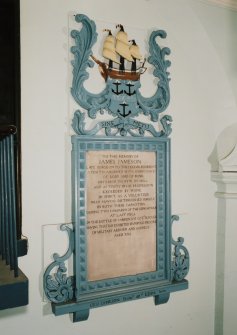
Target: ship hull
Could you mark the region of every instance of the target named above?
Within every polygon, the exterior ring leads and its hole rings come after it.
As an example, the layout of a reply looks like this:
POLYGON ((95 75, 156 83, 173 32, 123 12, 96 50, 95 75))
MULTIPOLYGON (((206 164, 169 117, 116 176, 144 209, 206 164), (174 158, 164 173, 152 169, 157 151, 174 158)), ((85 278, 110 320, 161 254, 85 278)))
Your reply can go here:
POLYGON ((105 63, 100 61, 97 59, 92 55, 91 54, 91 58, 98 64, 99 68, 99 70, 103 78, 107 81, 108 77, 115 79, 125 80, 136 81, 140 80, 140 76, 146 71, 146 68, 144 66, 136 70, 138 71, 123 71, 112 68, 109 67, 107 63, 106 65, 105 63))
POLYGON ((121 71, 113 69, 107 69, 107 73, 108 77, 115 79, 128 80, 135 81, 140 80, 140 77, 141 73, 139 72, 135 72, 121 71))

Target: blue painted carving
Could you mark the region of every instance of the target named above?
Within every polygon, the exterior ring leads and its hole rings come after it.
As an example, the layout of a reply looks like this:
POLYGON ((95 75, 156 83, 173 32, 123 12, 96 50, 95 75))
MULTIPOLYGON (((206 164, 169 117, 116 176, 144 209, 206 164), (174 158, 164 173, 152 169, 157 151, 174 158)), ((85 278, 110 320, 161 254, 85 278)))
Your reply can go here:
POLYGON ((76 297, 79 301, 82 295, 107 289, 123 288, 127 286, 151 283, 167 279, 166 266, 170 267, 170 260, 166 259, 165 254, 171 247, 167 242, 166 230, 170 222, 169 217, 166 217, 166 207, 168 204, 168 189, 166 175, 167 153, 169 146, 169 140, 164 138, 158 140, 151 137, 139 138, 107 138, 72 136, 73 151, 72 164, 73 174, 73 185, 80 185, 80 187, 74 186, 73 198, 78 199, 75 203, 74 213, 75 219, 75 256, 78 262, 75 262, 76 292, 76 297), (158 266, 156 271, 147 273, 142 273, 134 276, 128 276, 111 279, 110 278, 93 282, 87 281, 87 242, 86 238, 87 234, 86 213, 86 153, 89 151, 95 151, 97 150, 104 152, 108 150, 130 152, 144 151, 156 152, 156 164, 160 173, 157 177, 157 191, 159 189, 157 196, 159 199, 159 206, 157 206, 157 242, 159 246, 157 253, 158 266))
POLYGON ((154 136, 154 137, 169 136, 172 130, 171 127, 172 118, 168 115, 163 116, 160 121, 163 127, 163 130, 157 132, 152 124, 145 123, 129 118, 118 117, 112 120, 98 122, 92 129, 88 130, 85 129, 85 113, 83 113, 78 109, 74 114, 72 122, 72 127, 77 135, 87 135, 91 136, 95 135, 102 129, 104 129, 106 136, 115 136, 119 133, 122 136, 127 136, 128 134, 135 137, 143 137, 145 134, 145 132, 148 132, 154 136), (133 130, 139 131, 137 132, 133 130))
POLYGON ((48 266, 44 274, 44 291, 47 297, 51 302, 58 303, 65 302, 72 299, 74 295, 74 287, 73 278, 66 275, 67 269, 64 262, 72 255, 74 248, 74 235, 72 230, 67 225, 63 225, 59 228, 63 231, 67 231, 69 239, 69 246, 67 251, 61 258, 56 252, 53 256, 54 261, 48 266), (58 267, 57 272, 51 276, 50 272, 56 267, 58 267))
MULTIPOLYGON (((189 253, 187 249, 183 244, 184 243, 184 239, 180 236, 176 242, 173 238, 172 241, 172 245, 174 246, 173 257, 171 274, 172 280, 178 281, 182 281, 187 275, 189 271, 189 264, 190 262, 189 257, 189 253)), ((171 220, 171 224, 172 223, 179 220, 179 218, 177 215, 173 215, 171 220)))
POLYGON ((72 61, 73 69, 73 80, 72 84, 71 93, 77 103, 83 108, 87 110, 90 118, 95 118, 98 111, 103 109, 107 107, 108 103, 107 95, 108 93, 108 88, 106 87, 102 92, 98 94, 94 94, 90 93, 86 90, 84 86, 84 82, 88 79, 89 75, 87 71, 87 67, 94 67, 94 62, 89 58, 92 54, 92 50, 91 50, 97 39, 97 36, 95 23, 86 16, 81 14, 75 15, 75 19, 78 23, 82 23, 82 28, 80 31, 74 30, 71 33, 72 38, 75 40, 75 46, 71 47, 71 51, 74 55, 74 60, 72 61))
POLYGON ((111 120, 105 120, 98 123, 92 130, 85 130, 84 123, 85 115, 80 110, 76 111, 73 121, 73 128, 77 135, 95 135, 99 130, 104 129, 106 136, 115 136, 119 134, 121 136, 144 136, 146 131, 155 137, 169 136, 171 132, 171 126, 172 118, 166 115, 161 118, 160 122, 163 129, 157 132, 151 123, 140 123, 133 118, 142 113, 150 118, 154 122, 159 122, 159 114, 165 111, 168 106, 170 100, 169 81, 169 73, 167 70, 171 63, 164 58, 171 53, 169 48, 160 48, 156 41, 156 37, 166 38, 166 33, 162 30, 152 32, 149 41, 149 53, 148 62, 154 66, 153 76, 157 78, 157 88, 155 93, 152 97, 146 98, 142 96, 139 90, 141 86, 140 79, 134 80, 117 78, 119 79, 114 79, 108 75, 106 78, 106 86, 100 94, 92 94, 85 89, 84 82, 90 77, 86 68, 94 66, 93 60, 99 64, 100 71, 107 71, 105 63, 97 60, 93 55, 92 48, 97 39, 96 27, 94 22, 84 15, 76 15, 75 20, 82 25, 81 31, 73 30, 70 34, 75 41, 75 45, 70 49, 74 55, 73 68, 73 79, 71 91, 72 95, 77 103, 87 111, 89 117, 95 119, 99 111, 102 115, 106 111, 115 118, 111 120))
POLYGON ((155 305, 158 305, 167 303, 170 297, 170 293, 166 293, 168 292, 154 296, 154 301, 155 305))
POLYGON ((157 37, 166 38, 167 34, 164 30, 160 30, 156 31, 153 31, 150 37, 149 42, 149 49, 150 55, 147 61, 154 66, 153 75, 159 79, 158 81, 156 93, 152 97, 148 98, 143 98, 138 90, 138 102, 142 109, 145 115, 150 115, 152 121, 158 121, 159 114, 165 111, 169 104, 170 100, 170 96, 169 83, 170 79, 169 76, 169 72, 167 72, 167 68, 171 65, 170 61, 165 59, 166 55, 170 55, 170 49, 166 47, 161 49, 159 45, 155 42, 157 37))
POLYGON ((155 305, 167 303, 171 292, 182 290, 188 288, 188 282, 184 279, 189 272, 189 254, 183 244, 185 239, 179 237, 176 242, 171 236, 171 228, 173 221, 178 220, 177 216, 171 216, 170 209, 170 141, 168 137, 171 133, 172 118, 168 115, 161 116, 168 106, 170 101, 169 82, 169 71, 170 61, 165 59, 170 53, 169 48, 161 48, 157 43, 157 38, 166 38, 166 34, 163 30, 153 31, 149 39, 149 53, 148 62, 154 67, 153 74, 157 83, 156 91, 153 96, 146 98, 141 95, 140 89, 141 85, 139 76, 134 79, 121 77, 113 79, 106 64, 96 59, 93 54, 92 49, 97 39, 96 27, 94 22, 84 15, 76 15, 75 20, 82 25, 81 30, 74 30, 70 33, 76 44, 71 49, 74 56, 73 64, 73 79, 71 93, 76 102, 81 107, 73 114, 72 127, 77 135, 72 136, 72 218, 74 230, 65 225, 60 228, 67 231, 69 239, 69 246, 67 252, 61 257, 57 254, 53 255, 54 261, 46 270, 44 277, 44 289, 46 295, 52 303, 52 308, 55 316, 73 312, 73 322, 82 321, 88 318, 90 309, 117 303, 149 297, 154 297, 155 305), (157 264, 156 271, 94 281, 88 281, 87 247, 87 168, 86 155, 89 150, 102 151, 147 151, 156 153, 156 217, 157 264), (85 88, 84 83, 89 78, 88 67, 94 67, 94 63, 98 64, 106 82, 105 87, 99 94, 92 94, 85 88), (75 257, 73 277, 67 277, 65 262, 73 253, 75 257), (106 113, 107 119, 101 117, 90 129, 86 125, 86 118, 96 119, 98 114, 102 115, 106 113), (141 122, 136 118, 141 114, 147 116, 149 122, 141 122), (102 131, 107 136, 96 136, 102 131))

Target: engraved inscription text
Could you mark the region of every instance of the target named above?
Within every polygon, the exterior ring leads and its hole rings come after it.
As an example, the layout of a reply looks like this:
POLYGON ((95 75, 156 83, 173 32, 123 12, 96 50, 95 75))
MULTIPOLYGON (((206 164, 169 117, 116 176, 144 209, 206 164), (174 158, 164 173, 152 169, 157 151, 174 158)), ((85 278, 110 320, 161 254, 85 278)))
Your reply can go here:
POLYGON ((87 196, 87 233, 88 265, 88 280, 93 281, 154 271, 156 271, 156 177, 157 169, 155 152, 123 151, 88 151, 86 156, 87 168, 86 166, 87 196))

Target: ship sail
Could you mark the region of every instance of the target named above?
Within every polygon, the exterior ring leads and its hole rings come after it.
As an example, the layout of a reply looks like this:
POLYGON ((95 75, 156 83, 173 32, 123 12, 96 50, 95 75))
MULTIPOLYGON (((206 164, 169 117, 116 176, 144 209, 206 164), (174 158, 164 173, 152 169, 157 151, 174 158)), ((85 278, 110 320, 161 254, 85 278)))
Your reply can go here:
POLYGON ((110 30, 106 29, 103 31, 108 31, 109 33, 104 42, 103 49, 102 53, 105 58, 118 64, 120 64, 119 60, 117 59, 117 55, 115 49, 115 38, 112 34, 110 30))
POLYGON ((130 47, 130 51, 131 55, 133 58, 132 67, 131 65, 131 70, 132 72, 136 72, 137 68, 137 66, 136 61, 139 60, 139 62, 142 58, 142 56, 140 52, 139 48, 134 39, 128 42, 132 42, 132 45, 130 47))
POLYGON ((116 38, 116 51, 119 55, 123 57, 128 61, 133 61, 133 59, 130 53, 128 40, 127 35, 128 34, 123 31, 121 31, 117 33, 116 38))
POLYGON ((132 44, 130 47, 130 50, 129 48, 131 56, 135 59, 140 60, 142 59, 142 55, 141 55, 139 47, 136 43, 135 40, 131 40, 132 44))
POLYGON ((129 46, 129 44, 127 34, 124 30, 123 26, 120 24, 116 26, 116 28, 119 27, 120 29, 116 36, 116 51, 120 56, 120 65, 119 70, 123 72, 125 71, 124 61, 125 59, 128 61, 133 62, 133 59, 130 53, 129 46))

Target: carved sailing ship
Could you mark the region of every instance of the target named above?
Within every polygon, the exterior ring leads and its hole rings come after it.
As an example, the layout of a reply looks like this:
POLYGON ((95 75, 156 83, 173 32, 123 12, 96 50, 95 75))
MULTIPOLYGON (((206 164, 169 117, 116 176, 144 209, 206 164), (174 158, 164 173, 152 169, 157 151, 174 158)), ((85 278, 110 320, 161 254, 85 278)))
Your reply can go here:
POLYGON ((92 59, 98 64, 100 72, 103 78, 107 81, 108 77, 115 79, 129 80, 136 81, 140 79, 140 75, 144 73, 147 70, 144 66, 146 59, 142 60, 143 58, 140 52, 139 47, 136 43, 134 39, 128 40, 127 34, 124 30, 124 27, 120 24, 115 27, 120 29, 114 37, 112 34, 110 29, 104 29, 108 34, 104 41, 102 54, 104 58, 109 62, 102 62, 91 55, 92 59))

